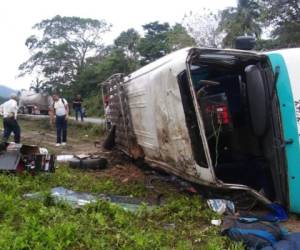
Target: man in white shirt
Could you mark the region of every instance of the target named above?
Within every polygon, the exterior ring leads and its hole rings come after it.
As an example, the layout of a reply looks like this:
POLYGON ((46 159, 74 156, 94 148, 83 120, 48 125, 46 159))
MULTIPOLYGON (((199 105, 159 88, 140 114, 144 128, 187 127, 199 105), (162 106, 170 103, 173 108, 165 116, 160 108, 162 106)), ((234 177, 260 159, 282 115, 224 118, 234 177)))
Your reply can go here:
POLYGON ((105 114, 107 129, 110 130, 112 126, 111 125, 111 110, 108 100, 105 104, 105 114))
POLYGON ((57 133, 57 137, 56 146, 65 145, 66 145, 67 141, 67 121, 69 112, 69 108, 68 103, 64 98, 59 98, 61 97, 57 94, 52 95, 53 101, 53 111, 51 119, 52 120, 54 114, 55 116, 56 127, 57 133))
POLYGON ((20 127, 17 121, 17 114, 18 110, 17 97, 15 94, 12 94, 10 100, 7 101, 0 106, 0 112, 2 116, 3 114, 3 123, 4 131, 3 138, 4 142, 7 142, 12 132, 14 133, 14 139, 15 143, 20 143, 21 131, 20 127))

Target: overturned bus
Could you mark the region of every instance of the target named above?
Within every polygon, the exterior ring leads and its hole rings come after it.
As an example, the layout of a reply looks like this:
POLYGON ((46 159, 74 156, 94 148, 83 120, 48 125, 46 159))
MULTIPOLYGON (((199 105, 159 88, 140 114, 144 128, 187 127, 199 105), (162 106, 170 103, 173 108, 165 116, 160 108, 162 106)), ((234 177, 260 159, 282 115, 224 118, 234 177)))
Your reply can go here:
POLYGON ((246 193, 267 204, 273 202, 279 203, 291 211, 300 213, 300 195, 297 193, 300 187, 300 154, 297 121, 297 112, 299 108, 300 90, 300 49, 293 49, 263 53, 249 51, 191 48, 185 48, 164 57, 146 66, 127 76, 116 74, 103 83, 103 92, 110 110, 110 119, 115 130, 115 139, 117 147, 133 158, 142 158, 149 164, 194 183, 220 190, 234 190, 241 193, 246 193))

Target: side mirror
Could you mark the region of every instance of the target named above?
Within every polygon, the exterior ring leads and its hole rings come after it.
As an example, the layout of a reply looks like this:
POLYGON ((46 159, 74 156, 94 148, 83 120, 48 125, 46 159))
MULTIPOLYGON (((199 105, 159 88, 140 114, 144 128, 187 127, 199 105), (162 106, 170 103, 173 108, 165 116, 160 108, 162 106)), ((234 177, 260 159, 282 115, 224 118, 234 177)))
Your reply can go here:
POLYGON ((248 101, 252 130, 256 136, 262 136, 265 134, 267 127, 267 100, 265 87, 262 76, 260 71, 256 65, 250 65, 245 68, 246 78, 246 90, 248 101))

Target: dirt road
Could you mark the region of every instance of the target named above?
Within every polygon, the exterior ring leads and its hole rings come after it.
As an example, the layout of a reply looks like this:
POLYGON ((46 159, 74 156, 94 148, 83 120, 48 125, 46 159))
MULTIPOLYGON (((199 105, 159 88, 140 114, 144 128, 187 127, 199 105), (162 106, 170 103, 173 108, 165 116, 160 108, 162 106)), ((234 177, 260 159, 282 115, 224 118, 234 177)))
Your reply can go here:
POLYGON ((95 142, 101 143, 106 136, 100 133, 96 134, 84 129, 84 127, 78 127, 73 125, 69 126, 68 133, 69 133, 67 146, 56 147, 56 137, 54 128, 49 127, 49 124, 41 121, 35 121, 21 120, 20 122, 22 129, 22 144, 29 144, 47 148, 51 152, 57 155, 72 154, 72 155, 83 154, 97 155, 106 158, 108 161, 108 165, 107 169, 103 170, 87 172, 86 174, 91 175, 96 178, 100 178, 105 177, 109 179, 115 179, 117 182, 127 184, 134 183, 139 185, 143 188, 149 188, 154 191, 148 195, 147 200, 152 202, 156 200, 159 195, 166 195, 167 197, 169 190, 174 192, 175 186, 169 183, 164 183, 158 180, 154 183, 149 184, 153 177, 152 171, 145 172, 132 163, 133 162, 119 151, 107 151, 98 146, 95 146, 95 142))
MULTIPOLYGON (((95 117, 88 117, 84 118, 84 123, 89 123, 93 124, 100 125, 104 124, 105 120, 103 118, 95 117)), ((22 115, 22 114, 18 116, 22 118, 28 117, 26 118, 33 120, 48 120, 49 118, 49 116, 45 115, 28 115, 30 114, 22 115)), ((73 116, 69 117, 70 120, 75 121, 75 117, 71 117, 73 116)), ((82 121, 78 121, 79 123, 82 121)))

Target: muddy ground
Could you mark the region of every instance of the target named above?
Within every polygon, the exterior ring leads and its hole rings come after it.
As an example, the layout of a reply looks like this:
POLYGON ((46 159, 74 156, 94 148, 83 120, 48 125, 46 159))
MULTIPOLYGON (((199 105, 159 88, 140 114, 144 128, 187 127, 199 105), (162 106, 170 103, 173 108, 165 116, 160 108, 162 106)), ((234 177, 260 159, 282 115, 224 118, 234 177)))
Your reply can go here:
MULTIPOLYGON (((92 127, 86 128, 82 126, 71 125, 69 129, 68 145, 64 147, 55 147, 55 129, 46 122, 39 123, 31 121, 21 121, 22 131, 22 142, 48 148, 52 152, 56 154, 90 154, 99 155, 104 158, 108 159, 108 168, 104 170, 94 171, 90 172, 90 174, 96 177, 107 177, 112 178, 122 183, 139 182, 153 190, 151 197, 147 197, 154 201, 165 194, 169 190, 173 190, 180 192, 184 191, 175 183, 170 182, 166 183, 162 180, 157 181, 156 174, 149 170, 142 170, 138 167, 129 159, 121 153, 117 151, 107 151, 95 146, 95 142, 101 143, 104 139, 103 130, 98 130, 92 127)), ((284 225, 289 231, 296 232, 300 232, 300 218, 298 215, 290 214, 288 222, 284 223, 284 225)))
POLYGON ((85 154, 99 156, 108 160, 107 168, 103 170, 94 170, 86 172, 86 173, 95 177, 96 178, 103 178, 113 179, 119 183, 130 184, 140 184, 151 190, 151 191, 146 200, 151 203, 156 203, 160 198, 164 196, 170 191, 181 192, 185 191, 176 183, 164 182, 163 179, 157 178, 156 173, 149 168, 143 170, 134 164, 131 159, 118 150, 109 151, 102 148, 101 145, 105 138, 105 134, 102 129, 94 131, 94 127, 90 127, 86 128, 83 124, 72 123, 69 127, 68 132, 68 141, 66 146, 56 146, 56 136, 54 127, 49 126, 47 122, 41 122, 22 120, 21 119, 20 124, 22 128, 22 143, 47 148, 52 153, 59 155, 76 155, 85 154))

